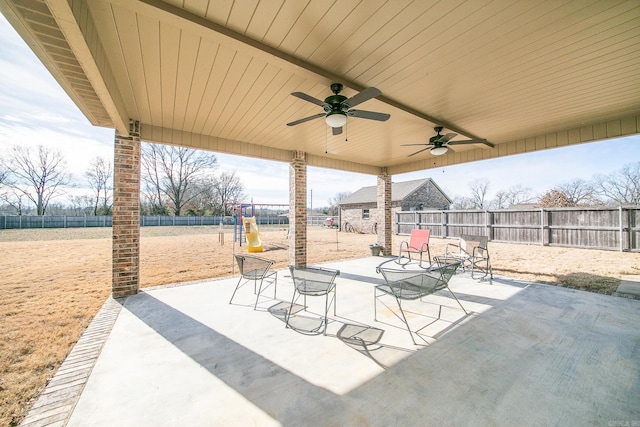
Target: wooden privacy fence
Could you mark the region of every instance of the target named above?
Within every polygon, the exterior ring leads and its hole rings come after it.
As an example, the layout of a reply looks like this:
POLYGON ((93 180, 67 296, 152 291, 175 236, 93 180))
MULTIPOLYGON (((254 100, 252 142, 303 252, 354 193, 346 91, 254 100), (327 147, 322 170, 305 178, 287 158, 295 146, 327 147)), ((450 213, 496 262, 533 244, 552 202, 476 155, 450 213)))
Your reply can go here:
POLYGON ((458 237, 464 234, 488 236, 490 241, 599 249, 625 251, 640 251, 640 206, 634 207, 604 208, 569 208, 514 210, 417 211, 407 212, 397 212, 395 224, 397 234, 410 234, 410 230, 414 228, 430 229, 433 237, 458 237))

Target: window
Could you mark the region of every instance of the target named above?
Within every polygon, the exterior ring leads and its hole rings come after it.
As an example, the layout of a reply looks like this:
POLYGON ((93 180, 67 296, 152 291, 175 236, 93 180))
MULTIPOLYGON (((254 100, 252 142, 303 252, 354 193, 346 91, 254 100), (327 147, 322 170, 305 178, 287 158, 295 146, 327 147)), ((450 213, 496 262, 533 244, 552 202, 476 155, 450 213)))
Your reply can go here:
POLYGON ((362 212, 362 219, 369 219, 370 217, 370 210, 368 209, 363 209, 362 212))

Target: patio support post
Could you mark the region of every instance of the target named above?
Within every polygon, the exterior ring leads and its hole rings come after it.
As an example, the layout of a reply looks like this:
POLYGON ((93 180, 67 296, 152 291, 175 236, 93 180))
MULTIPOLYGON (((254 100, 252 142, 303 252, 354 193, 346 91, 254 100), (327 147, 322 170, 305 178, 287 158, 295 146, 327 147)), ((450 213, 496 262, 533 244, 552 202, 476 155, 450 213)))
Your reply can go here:
POLYGON ((140 207, 140 149, 139 122, 131 121, 129 136, 115 134, 114 155, 113 222, 112 227, 112 294, 114 298, 137 294, 139 287, 140 207))
POLYGON ((379 216, 378 218, 377 233, 377 242, 382 248, 383 256, 391 255, 392 251, 392 212, 391 207, 392 201, 391 188, 392 186, 391 177, 388 173, 387 168, 381 168, 381 171, 377 178, 377 204, 379 216))
POLYGON ((289 195, 290 202, 289 217, 289 237, 291 240, 289 244, 289 264, 294 266, 305 267, 307 263, 307 193, 306 189, 307 183, 307 168, 306 153, 301 151, 293 151, 289 171, 290 194, 289 195))

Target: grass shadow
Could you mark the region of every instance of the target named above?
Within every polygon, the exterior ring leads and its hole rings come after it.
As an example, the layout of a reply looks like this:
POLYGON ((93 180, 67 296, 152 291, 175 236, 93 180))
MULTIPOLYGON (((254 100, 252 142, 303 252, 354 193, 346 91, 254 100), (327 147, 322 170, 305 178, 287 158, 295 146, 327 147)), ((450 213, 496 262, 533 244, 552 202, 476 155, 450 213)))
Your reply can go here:
POLYGON ((616 278, 580 272, 573 273, 557 276, 558 280, 558 286, 590 291, 590 292, 607 293, 612 293, 616 291, 621 281, 622 280, 616 278))
POLYGON ((555 286, 581 290, 598 293, 612 293, 616 291, 622 279, 608 276, 605 276, 582 272, 574 272, 567 274, 556 274, 507 269, 494 269, 494 272, 507 275, 514 275, 521 274, 535 276, 535 278, 527 281, 542 283, 555 286))

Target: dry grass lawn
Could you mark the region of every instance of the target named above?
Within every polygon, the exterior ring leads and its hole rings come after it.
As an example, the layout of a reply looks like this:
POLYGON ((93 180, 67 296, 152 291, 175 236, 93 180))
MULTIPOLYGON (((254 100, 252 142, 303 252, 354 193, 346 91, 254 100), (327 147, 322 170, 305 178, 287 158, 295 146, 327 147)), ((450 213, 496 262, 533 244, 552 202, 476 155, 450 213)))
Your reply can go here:
MULTIPOLYGON (((2 306, 0 314, 0 425, 15 425, 21 420, 31 401, 46 384, 110 293, 111 273, 111 228, 87 229, 0 230, 0 299, 2 306)), ((614 292, 622 275, 640 274, 640 254, 605 251, 491 243, 490 247, 494 274, 603 292, 614 292)), ((233 259, 232 230, 226 230, 224 247, 219 244, 218 227, 142 227, 140 280, 143 287, 232 275, 233 259)), ((375 242, 375 236, 369 235, 340 233, 333 229, 314 227, 308 231, 308 264, 314 264, 334 260, 370 256, 368 245, 375 242)), ((285 228, 262 229, 264 251, 261 256, 276 260, 276 268, 286 268, 288 257, 288 242, 285 228)), ((443 253, 447 240, 431 238, 432 254, 443 253)), ((393 247, 396 251, 403 236, 394 236, 393 247)), ((245 247, 236 247, 236 252, 245 252, 245 247)))

